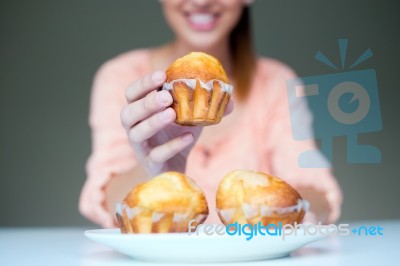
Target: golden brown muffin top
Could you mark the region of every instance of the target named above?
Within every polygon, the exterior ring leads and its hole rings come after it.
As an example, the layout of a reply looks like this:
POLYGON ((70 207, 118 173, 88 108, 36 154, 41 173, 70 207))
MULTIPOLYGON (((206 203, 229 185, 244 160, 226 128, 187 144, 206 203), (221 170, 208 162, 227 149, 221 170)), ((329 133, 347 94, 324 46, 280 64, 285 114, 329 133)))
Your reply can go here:
POLYGON ((131 208, 136 207, 148 209, 158 212, 171 213, 173 212, 182 213, 189 211, 208 214, 208 206, 204 194, 201 189, 197 186, 193 180, 183 174, 176 172, 166 172, 153 178, 149 181, 139 185, 129 192, 123 201, 126 204, 131 208))
POLYGON ((297 191, 284 181, 276 177, 259 172, 244 170, 236 170, 226 175, 219 185, 217 193, 217 206, 221 209, 236 208, 244 204, 248 204, 256 206, 265 206, 282 208, 296 205, 301 197, 297 191))
POLYGON ((199 79, 205 82, 213 79, 217 79, 229 84, 229 80, 223 67, 218 59, 212 56, 205 53, 199 52, 192 52, 176 60, 170 65, 166 71, 167 77, 167 82, 178 79, 199 79))

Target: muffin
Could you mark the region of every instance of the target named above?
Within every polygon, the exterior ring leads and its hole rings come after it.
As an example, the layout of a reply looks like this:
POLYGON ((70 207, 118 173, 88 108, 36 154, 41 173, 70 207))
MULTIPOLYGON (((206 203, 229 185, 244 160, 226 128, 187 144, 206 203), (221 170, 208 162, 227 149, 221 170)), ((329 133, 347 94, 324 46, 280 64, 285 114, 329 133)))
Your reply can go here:
POLYGON ((167 172, 153 178, 149 181, 139 185, 132 189, 117 208, 117 218, 120 225, 121 233, 157 233, 180 232, 187 232, 190 221, 195 220, 191 227, 195 227, 206 219, 208 215, 208 206, 203 192, 189 177, 177 172, 167 172))
POLYGON ((304 201, 296 190, 284 181, 278 178, 259 172, 243 170, 236 170, 226 175, 220 183, 217 192, 216 199, 216 203, 218 214, 222 222, 226 225, 237 222, 240 224, 256 224, 259 222, 264 226, 271 224, 279 225, 279 223, 288 224, 301 223, 302 220, 308 207, 308 202, 304 201))
POLYGON ((197 52, 192 52, 178 59, 171 64, 166 71, 167 79, 163 86, 163 90, 168 90, 172 94, 173 100, 172 106, 176 113, 176 118, 175 123, 182 125, 194 126, 199 125, 205 126, 220 123, 233 90, 233 88, 230 84, 227 76, 220 62, 214 57, 205 53, 197 52))

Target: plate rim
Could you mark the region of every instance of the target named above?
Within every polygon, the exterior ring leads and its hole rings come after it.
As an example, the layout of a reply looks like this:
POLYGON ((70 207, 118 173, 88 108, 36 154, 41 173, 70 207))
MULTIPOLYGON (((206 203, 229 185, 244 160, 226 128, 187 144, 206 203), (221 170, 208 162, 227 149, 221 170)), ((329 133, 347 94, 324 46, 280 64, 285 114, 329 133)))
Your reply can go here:
MULTIPOLYGON (((121 234, 118 228, 110 228, 106 229, 99 229, 85 230, 84 235, 91 240, 95 242, 108 247, 116 252, 127 256, 134 260, 154 262, 162 262, 169 263, 173 262, 180 263, 214 263, 239 261, 243 262, 248 261, 259 261, 273 259, 290 255, 293 252, 309 244, 327 237, 324 235, 301 236, 301 240, 296 240, 296 236, 293 235, 290 239, 284 240, 280 237, 270 236, 263 236, 257 235, 256 241, 251 243, 253 239, 246 241, 245 235, 237 236, 239 235, 231 236, 227 234, 221 236, 217 235, 206 235, 190 236, 186 233, 167 233, 157 234, 153 233, 141 234, 121 234), (163 251, 156 256, 149 256, 146 250, 143 254, 141 248, 130 242, 136 242, 136 240, 141 241, 147 246, 149 242, 156 241, 162 241, 158 245, 164 245, 166 240, 171 243, 168 247, 175 248, 184 245, 193 245, 193 249, 197 250, 210 241, 216 243, 204 249, 208 251, 211 247, 212 251, 211 256, 203 257, 199 257, 195 254, 190 252, 180 256, 170 257, 173 252, 167 256, 163 251), (215 255, 219 252, 214 248, 222 246, 226 248, 222 243, 227 241, 229 242, 228 247, 234 245, 241 249, 240 243, 245 244, 249 244, 243 251, 256 248, 255 253, 251 252, 242 257, 222 255, 215 255), (267 244, 278 244, 278 249, 263 248, 263 241, 267 244), (235 240, 231 242, 228 238, 234 238, 235 240), (127 249, 131 245, 133 247, 127 249), (214 242, 218 239, 220 241, 214 242)), ((154 245, 149 245, 147 249, 155 249, 154 245)))

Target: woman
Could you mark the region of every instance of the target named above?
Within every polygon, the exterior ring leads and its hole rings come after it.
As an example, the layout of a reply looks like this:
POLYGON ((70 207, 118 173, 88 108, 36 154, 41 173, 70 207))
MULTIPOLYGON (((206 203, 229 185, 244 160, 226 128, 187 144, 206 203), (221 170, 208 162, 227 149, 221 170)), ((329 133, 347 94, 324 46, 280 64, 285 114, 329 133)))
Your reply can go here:
MULTIPOLYGON (((246 0, 165 0, 160 2, 167 22, 176 36, 174 41, 157 48, 137 50, 123 54, 105 63, 96 74, 91 101, 90 120, 93 142, 93 152, 87 163, 88 178, 81 194, 80 211, 84 216, 105 227, 115 226, 114 207, 134 185, 162 172, 170 170, 185 172, 205 190, 210 212, 207 222, 214 223, 220 222, 215 211, 215 195, 218 183, 225 174, 235 169, 249 169, 261 171, 283 178, 299 191, 303 197, 311 202, 311 210, 306 218, 310 221, 333 222, 339 217, 342 198, 340 190, 329 169, 313 169, 299 168, 297 159, 300 152, 316 148, 313 141, 295 142, 292 137, 286 86, 286 80, 296 76, 286 65, 274 60, 254 57, 250 30, 249 7, 252 1, 246 0), (165 70, 175 59, 193 51, 202 51, 215 56, 220 60, 234 85, 233 103, 229 104, 227 116, 218 125, 206 127, 183 127, 173 124, 176 114, 171 107, 173 97, 166 91, 156 91, 166 80, 165 70)), ((298 113, 299 122, 305 130, 311 130, 311 116, 304 101, 291 102, 298 113)))

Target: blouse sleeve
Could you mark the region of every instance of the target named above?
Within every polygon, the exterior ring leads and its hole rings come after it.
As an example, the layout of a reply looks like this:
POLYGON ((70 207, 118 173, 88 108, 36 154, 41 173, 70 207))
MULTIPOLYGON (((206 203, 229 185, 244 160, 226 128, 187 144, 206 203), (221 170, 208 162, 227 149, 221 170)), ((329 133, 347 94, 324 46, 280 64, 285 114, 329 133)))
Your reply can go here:
POLYGON ((114 62, 108 62, 101 67, 95 76, 91 98, 89 120, 92 136, 92 152, 87 162, 86 167, 87 179, 82 190, 80 198, 79 208, 82 214, 94 222, 106 227, 112 227, 114 218, 110 216, 105 207, 105 195, 104 188, 111 178, 116 175, 128 171, 133 168, 136 164, 134 153, 129 143, 127 135, 125 130, 121 124, 120 115, 120 111, 126 103, 125 96, 125 89, 132 80, 132 74, 124 67, 114 62))
POLYGON ((265 133, 268 136, 267 143, 268 154, 270 167, 275 175, 282 177, 287 181, 301 193, 303 197, 311 202, 311 210, 306 218, 314 222, 330 223, 334 222, 339 218, 342 200, 342 193, 334 176, 329 163, 319 151, 313 139, 312 116, 304 97, 293 97, 289 100, 286 87, 286 81, 295 77, 295 75, 290 69, 285 66, 275 73, 274 77, 275 79, 273 88, 274 92, 274 105, 273 112, 271 112, 268 129, 265 133), (307 168, 299 166, 299 157, 301 153, 310 150, 316 150, 312 159, 328 166, 324 168, 307 168), (292 127, 302 130, 302 133, 311 136, 308 140, 300 141, 295 140, 292 133, 292 127), (321 201, 325 202, 324 210, 312 208, 322 203, 321 201), (293 121, 291 121, 290 112, 293 114, 293 121))

